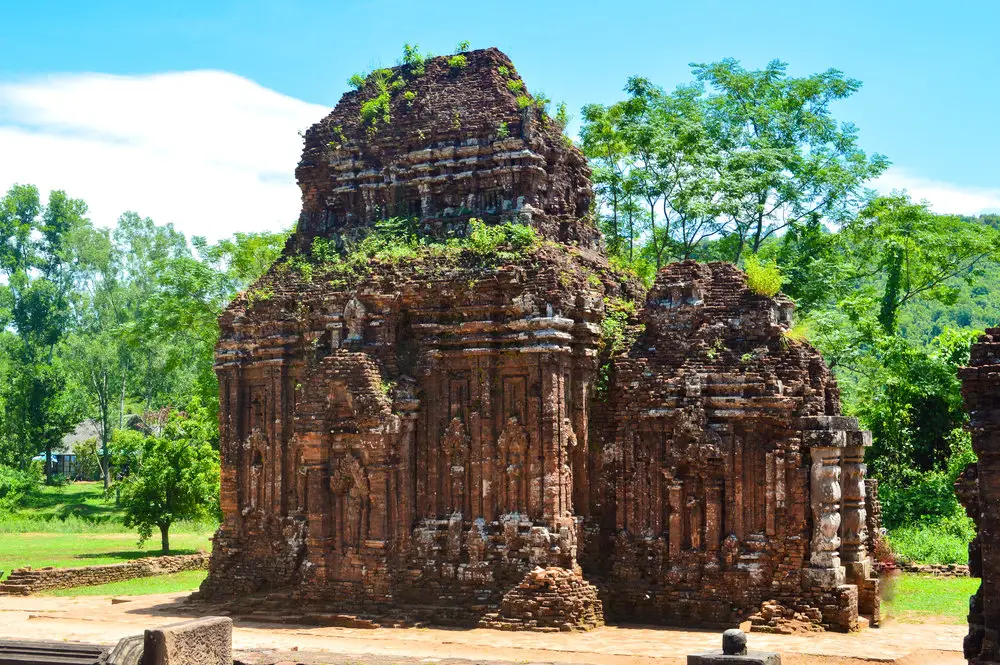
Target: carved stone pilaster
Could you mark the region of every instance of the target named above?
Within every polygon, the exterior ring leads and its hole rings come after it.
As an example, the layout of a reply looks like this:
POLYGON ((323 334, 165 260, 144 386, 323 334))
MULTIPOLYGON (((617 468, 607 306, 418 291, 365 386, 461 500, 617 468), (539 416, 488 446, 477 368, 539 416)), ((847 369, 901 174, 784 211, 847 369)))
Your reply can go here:
POLYGON ((811 448, 812 463, 810 472, 811 506, 813 518, 813 534, 810 546, 810 568, 804 571, 806 581, 811 586, 819 586, 825 588, 833 588, 844 583, 845 573, 841 564, 839 551, 841 540, 839 535, 841 523, 840 505, 842 500, 840 454, 841 450, 837 447, 825 446, 811 448))
POLYGON ((843 494, 841 512, 841 555, 847 570, 847 576, 852 582, 868 577, 870 566, 866 545, 867 539, 865 485, 866 466, 864 462, 864 448, 872 443, 870 432, 852 431, 847 433, 848 445, 843 451, 841 458, 842 490, 843 494))

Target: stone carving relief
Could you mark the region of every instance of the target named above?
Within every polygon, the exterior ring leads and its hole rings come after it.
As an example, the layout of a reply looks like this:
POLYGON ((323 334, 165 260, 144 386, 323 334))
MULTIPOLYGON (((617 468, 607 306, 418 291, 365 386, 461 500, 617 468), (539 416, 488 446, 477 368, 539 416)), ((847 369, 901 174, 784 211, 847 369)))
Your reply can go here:
POLYGON ((345 548, 356 549, 360 547, 366 536, 367 519, 370 491, 367 473, 355 456, 348 454, 339 459, 330 479, 330 488, 335 498, 336 505, 334 530, 337 535, 337 542, 345 548))
POLYGON ((498 440, 498 448, 502 465, 496 486, 505 488, 502 499, 501 512, 514 512, 526 514, 527 510, 526 467, 528 444, 527 432, 516 416, 510 416, 498 440))
POLYGON ((450 513, 463 512, 465 507, 466 489, 466 480, 469 450, 469 438, 464 423, 457 416, 450 421, 442 439, 442 449, 446 454, 447 475, 448 509, 450 513))
POLYGON ((347 332, 347 341, 359 341, 363 339, 364 333, 365 320, 366 310, 362 303, 355 296, 346 304, 343 317, 347 332))

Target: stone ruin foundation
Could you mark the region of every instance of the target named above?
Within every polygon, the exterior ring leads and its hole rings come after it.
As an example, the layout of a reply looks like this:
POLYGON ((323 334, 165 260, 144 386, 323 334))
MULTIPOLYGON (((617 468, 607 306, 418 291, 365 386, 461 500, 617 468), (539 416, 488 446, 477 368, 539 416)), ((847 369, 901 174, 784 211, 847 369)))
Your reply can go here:
POLYGON ((299 223, 280 262, 223 313, 218 351, 223 518, 200 599, 231 604, 237 613, 261 605, 460 624, 540 625, 537 608, 551 614, 543 627, 586 627, 601 623, 601 613, 616 621, 718 626, 744 620, 768 600, 795 607, 838 631, 857 628, 859 613, 878 616, 878 583, 871 573, 867 531, 874 497, 866 493, 863 454, 871 436, 841 414, 836 383, 816 350, 790 336, 792 301, 753 294, 741 272, 726 264, 678 263, 661 271, 649 293, 609 264, 591 214, 592 193, 586 160, 542 111, 517 101, 515 68, 501 52, 490 49, 468 53, 464 69, 435 57, 420 76, 407 66, 394 69, 389 122, 360 120, 361 105, 377 93, 367 88, 346 94, 331 114, 308 130, 297 175, 304 201, 299 223), (493 224, 509 221, 532 226, 542 241, 524 252, 486 260, 468 251, 371 261, 361 275, 316 262, 307 272, 288 268, 323 240, 345 253, 384 217, 411 217, 420 237, 439 240, 464 236, 472 216, 493 224), (619 344, 610 344, 604 322, 609 306, 635 305, 619 344), (575 589, 573 603, 538 602, 549 584, 575 589))
POLYGON ((1000 394, 1000 327, 987 330, 971 350, 970 366, 960 370, 963 397, 970 416, 969 428, 972 436, 972 447, 979 461, 968 466, 956 482, 956 491, 968 514, 976 523, 977 533, 969 547, 969 573, 983 580, 975 595, 971 597, 968 617, 969 632, 964 642, 964 653, 970 665, 1000 663, 1000 428, 1000 414, 998 398, 1000 394))

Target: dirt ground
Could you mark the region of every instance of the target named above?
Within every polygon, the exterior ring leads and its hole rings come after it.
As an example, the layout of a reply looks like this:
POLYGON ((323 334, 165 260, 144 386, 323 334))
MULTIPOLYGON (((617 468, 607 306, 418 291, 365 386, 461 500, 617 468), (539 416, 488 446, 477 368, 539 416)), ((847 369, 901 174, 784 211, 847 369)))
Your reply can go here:
MULTIPOLYGON (((720 647, 721 633, 642 626, 610 626, 586 633, 515 633, 482 629, 467 630, 436 628, 378 629, 374 630, 263 624, 238 621, 233 635, 238 660, 261 665, 283 661, 317 664, 358 665, 493 663, 572 663, 600 665, 684 665, 687 655, 720 647)), ((118 599, 107 597, 0 597, 0 638, 33 640, 48 639, 113 645, 121 637, 141 633, 145 628, 191 618, 183 609, 184 593, 118 599)), ((965 665, 960 651, 966 627, 941 623, 906 623, 889 621, 883 627, 854 634, 825 633, 796 636, 749 634, 750 649, 781 652, 783 665, 859 665, 863 663, 895 663, 899 665, 965 665)))

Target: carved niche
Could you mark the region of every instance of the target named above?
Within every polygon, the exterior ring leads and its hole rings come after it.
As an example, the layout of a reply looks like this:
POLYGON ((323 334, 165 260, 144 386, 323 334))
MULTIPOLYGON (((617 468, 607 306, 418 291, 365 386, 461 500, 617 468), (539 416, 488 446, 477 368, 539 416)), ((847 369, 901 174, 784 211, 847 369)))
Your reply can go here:
POLYGON ((449 424, 442 439, 442 449, 445 455, 445 462, 447 466, 447 507, 449 513, 463 512, 465 507, 466 481, 470 441, 464 423, 457 417, 453 417, 449 424))
POLYGON ((337 459, 334 463, 330 478, 330 489, 333 495, 334 505, 333 515, 334 519, 333 531, 336 535, 336 543, 345 549, 358 549, 366 538, 369 506, 370 488, 367 472, 356 457, 350 453, 337 459))
POLYGON ((349 301, 345 307, 343 316, 346 329, 347 329, 347 341, 359 341, 363 339, 366 310, 356 296, 349 301))
POLYGON ((504 489, 501 508, 502 513, 527 513, 527 482, 526 467, 528 443, 527 432, 516 416, 512 416, 507 419, 506 425, 497 442, 501 463, 496 484, 504 489))
POLYGON ((266 438, 259 428, 254 428, 244 443, 244 448, 250 461, 246 480, 244 513, 261 511, 265 504, 265 479, 264 462, 266 451, 266 438))

